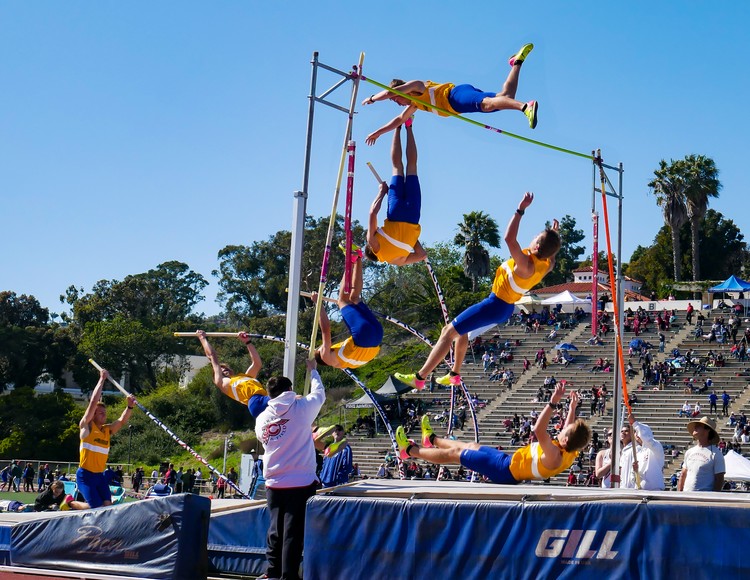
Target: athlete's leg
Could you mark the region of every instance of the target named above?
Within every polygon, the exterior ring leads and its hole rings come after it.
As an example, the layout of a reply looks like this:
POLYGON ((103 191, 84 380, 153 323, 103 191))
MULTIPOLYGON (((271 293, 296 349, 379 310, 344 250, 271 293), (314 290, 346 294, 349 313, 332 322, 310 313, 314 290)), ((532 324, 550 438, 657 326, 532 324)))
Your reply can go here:
POLYGON ((463 361, 465 357, 468 347, 468 335, 464 334, 457 337, 454 344, 454 357, 453 372, 460 375, 463 361))
POLYGON ((443 328, 439 339, 435 344, 422 368, 419 370, 419 375, 424 378, 432 372, 445 357, 449 352, 451 344, 459 335, 452 323, 443 328))
POLYGON ((392 171, 392 175, 404 176, 404 167, 402 157, 401 132, 401 125, 394 130, 391 151, 392 171))
POLYGON ((413 132, 413 126, 411 125, 406 128, 407 141, 406 146, 406 175, 417 175, 417 148, 413 132))
POLYGON ((360 302, 360 296, 363 285, 362 263, 362 259, 360 255, 352 265, 351 290, 349 297, 350 302, 355 304, 360 302))

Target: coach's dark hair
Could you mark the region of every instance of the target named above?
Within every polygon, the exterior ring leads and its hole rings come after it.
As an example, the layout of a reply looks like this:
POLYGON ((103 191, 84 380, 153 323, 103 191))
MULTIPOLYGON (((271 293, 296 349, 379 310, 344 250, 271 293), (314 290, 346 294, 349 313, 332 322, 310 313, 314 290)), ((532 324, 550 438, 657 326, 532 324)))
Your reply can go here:
POLYGON ((267 383, 266 388, 271 399, 275 398, 284 392, 292 390, 292 383, 287 377, 281 376, 274 376, 269 379, 267 383))

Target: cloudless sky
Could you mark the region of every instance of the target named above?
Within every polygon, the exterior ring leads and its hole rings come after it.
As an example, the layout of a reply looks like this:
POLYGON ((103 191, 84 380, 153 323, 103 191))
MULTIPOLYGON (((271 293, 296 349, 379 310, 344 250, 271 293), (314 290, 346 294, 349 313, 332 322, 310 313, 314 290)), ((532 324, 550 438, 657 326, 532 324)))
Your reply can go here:
MULTIPOLYGON (((664 221, 647 186, 660 160, 701 153, 715 159, 724 188, 710 206, 732 219, 745 234, 750 220, 741 173, 747 165, 746 137, 750 132, 745 100, 750 93, 748 33, 750 3, 685 1, 478 3, 464 6, 451 2, 315 2, 75 1, 57 2, 1 0, 0 5, 0 224, 5 245, 0 255, 0 289, 33 295, 54 313, 64 309, 57 298, 72 284, 89 291, 95 282, 144 272, 168 260, 181 260, 212 282, 197 311, 215 315, 217 252, 227 244, 250 244, 291 226, 293 191, 301 189, 312 53, 318 50, 321 62, 347 72, 365 51, 364 74, 386 84, 393 77, 473 84, 484 91, 499 91, 508 71, 507 58, 527 41, 536 44, 521 72, 518 100, 539 100, 539 127, 531 131, 523 114, 511 110, 472 117, 495 127, 584 153, 600 147, 606 164, 624 163, 623 256, 626 262, 638 245, 649 245, 664 221)), ((592 167, 589 161, 529 144, 452 119, 420 112, 415 120, 423 198, 423 243, 451 240, 464 213, 484 209, 504 228, 523 191, 535 191, 536 199, 523 221, 520 238, 523 245, 550 219, 570 214, 587 234, 587 255, 591 250, 592 167)), ((317 104, 307 213, 329 216, 346 123, 345 114, 317 104)), ((377 187, 364 162, 371 161, 382 175, 390 175, 390 133, 368 148, 363 138, 402 110, 392 102, 359 108, 353 129, 357 147, 354 216, 364 224, 377 187)), ((322 70, 318 78, 319 94, 340 78, 322 70)), ((351 89, 348 83, 328 98, 346 106, 351 89)), ((378 89, 362 82, 359 101, 378 89)), ((616 225, 616 200, 610 199, 611 224, 616 225)))

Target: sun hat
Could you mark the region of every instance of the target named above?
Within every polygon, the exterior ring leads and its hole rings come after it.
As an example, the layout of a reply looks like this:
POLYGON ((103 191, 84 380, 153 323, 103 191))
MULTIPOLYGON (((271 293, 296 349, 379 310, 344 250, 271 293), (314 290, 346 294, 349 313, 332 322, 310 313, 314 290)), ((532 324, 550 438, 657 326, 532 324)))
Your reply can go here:
POLYGON ((717 444, 720 439, 719 435, 716 429, 716 421, 706 416, 703 416, 700 420, 696 420, 688 422, 687 427, 688 432, 692 435, 694 429, 697 424, 702 424, 710 429, 712 433, 708 441, 709 444, 717 444))

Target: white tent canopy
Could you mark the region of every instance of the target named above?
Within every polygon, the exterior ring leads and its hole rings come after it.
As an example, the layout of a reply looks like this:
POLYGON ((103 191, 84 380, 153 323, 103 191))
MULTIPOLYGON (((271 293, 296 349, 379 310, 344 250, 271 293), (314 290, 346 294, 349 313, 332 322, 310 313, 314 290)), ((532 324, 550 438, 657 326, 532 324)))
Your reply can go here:
POLYGON ((744 457, 733 450, 729 450, 724 458, 726 470, 725 477, 726 480, 737 481, 750 481, 750 460, 744 457))
POLYGON ((544 299, 541 303, 546 305, 553 304, 590 304, 590 300, 580 298, 576 296, 567 290, 548 298, 544 299))

